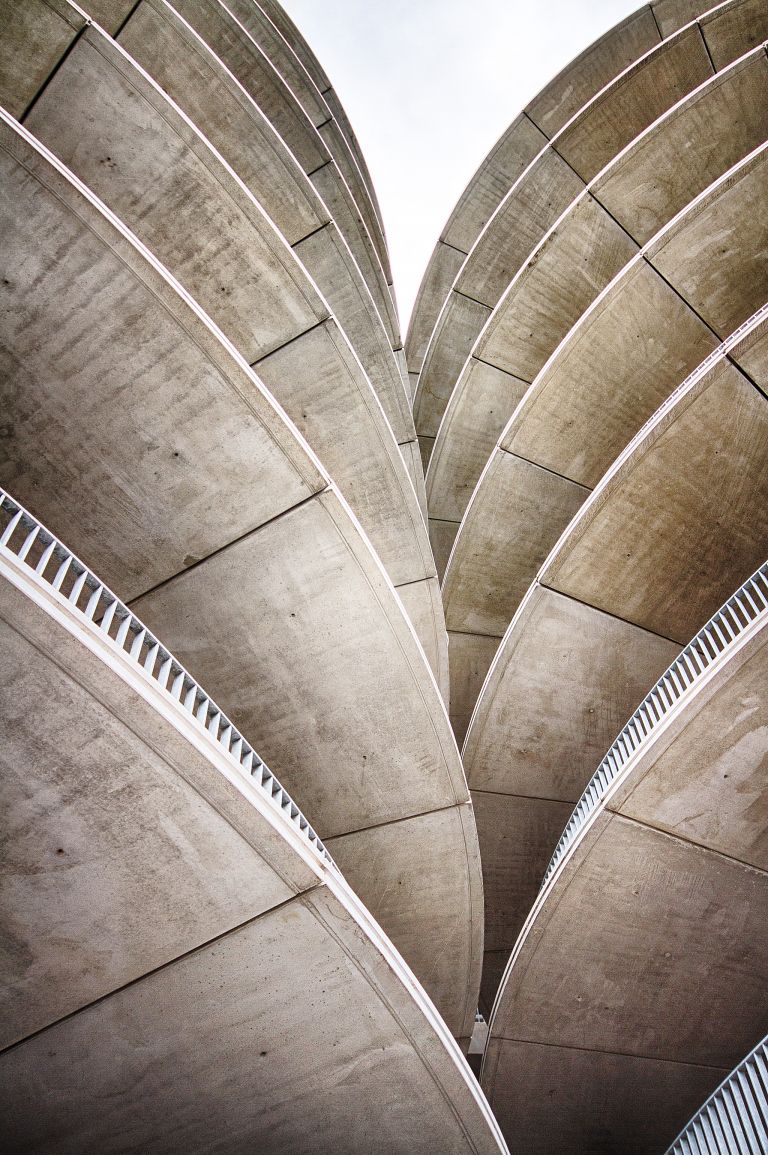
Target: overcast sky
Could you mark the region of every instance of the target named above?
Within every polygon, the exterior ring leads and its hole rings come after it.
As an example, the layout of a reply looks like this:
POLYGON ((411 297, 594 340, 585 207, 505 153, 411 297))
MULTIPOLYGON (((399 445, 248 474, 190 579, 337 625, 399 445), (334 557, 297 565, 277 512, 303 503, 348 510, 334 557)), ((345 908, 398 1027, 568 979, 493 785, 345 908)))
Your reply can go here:
POLYGON ((326 70, 358 136, 379 198, 390 250, 403 334, 425 266, 445 221, 473 172, 509 123, 548 80, 594 40, 640 5, 637 0, 334 0, 281 0, 326 70))

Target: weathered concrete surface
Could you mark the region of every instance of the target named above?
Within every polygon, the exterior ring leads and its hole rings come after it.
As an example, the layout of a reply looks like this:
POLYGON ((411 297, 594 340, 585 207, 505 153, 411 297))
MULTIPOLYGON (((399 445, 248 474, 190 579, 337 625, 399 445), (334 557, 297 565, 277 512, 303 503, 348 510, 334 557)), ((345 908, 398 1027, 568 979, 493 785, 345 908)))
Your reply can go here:
POLYGON ((127 656, 27 569, 5 556, 0 588, 3 645, 13 660, 3 666, 5 857, 1 920, 18 947, 5 970, 3 1041, 17 1043, 0 1057, 4 1135, 14 1151, 205 1150, 224 1142, 228 1150, 450 1151, 497 1152, 506 1150, 473 1076, 414 977, 339 874, 305 846, 292 823, 281 818, 211 736, 127 656))
POLYGON ((498 646, 500 639, 496 637, 454 632, 448 635, 450 662, 461 673, 461 678, 452 677, 451 684, 450 715, 457 743, 462 746, 474 707, 498 646))
MULTIPOLYGON (((714 73, 698 25, 691 26, 650 52, 591 100, 555 137, 515 182, 475 242, 452 287, 451 294, 460 293, 494 308, 529 253, 594 176, 624 147, 682 97, 714 73)), ((480 331, 480 325, 463 343, 444 329, 446 349, 440 349, 439 323, 435 328, 422 367, 414 410, 418 434, 434 435, 465 360, 480 331)))
MULTIPOLYGON (((693 24, 656 46, 588 102, 555 136, 550 144, 513 185, 474 244, 451 289, 494 307, 529 253, 583 187, 624 148, 676 102, 715 74, 700 25, 693 24), (576 180, 572 195, 558 204, 558 183, 576 180), (538 217, 538 234, 519 252, 520 240, 538 217)), ((423 364, 414 408, 418 434, 433 435, 474 341, 461 346, 447 334, 448 349, 441 349, 436 326, 423 364)), ((755 44, 755 30, 739 19, 739 3, 723 5, 721 16, 730 37, 730 48, 737 55, 755 44), (745 38, 739 45, 739 29, 745 38)), ((768 37, 768 12, 756 20, 768 37)))
MULTIPOLYGON (((588 1112, 593 1124, 610 1128, 605 1140, 614 1143, 627 1127, 627 1115, 610 1107, 601 1116, 603 1055, 635 1056, 660 1064, 682 1064, 719 1069, 732 1067, 768 1027, 766 938, 762 930, 768 910, 768 876, 743 860, 728 857, 607 811, 575 851, 565 877, 547 895, 503 985, 492 1023, 493 1039, 515 1039, 514 1048, 493 1049, 496 1070, 487 1067, 483 1082, 494 1104, 498 1086, 509 1112, 505 1119, 509 1134, 517 1133, 523 1114, 510 1103, 509 1091, 517 1087, 520 1059, 531 1054, 531 1043, 540 1046, 544 1065, 553 1060, 561 1082, 557 1096, 561 1111, 552 1111, 548 1097, 524 1108, 537 1142, 559 1140, 562 1111, 574 1127, 576 1118, 588 1112), (580 1048, 582 1063, 575 1067, 553 1056, 552 1043, 561 1048, 580 1048)), ((655 1111, 656 1091, 650 1086, 643 1106, 657 1125, 635 1149, 662 1150, 683 1124, 655 1111)), ((617 1106, 636 1094, 635 1076, 625 1067, 617 1106)), ((762 719, 752 715, 753 732, 760 733, 762 719)), ((726 801, 733 791, 725 782, 720 796, 726 801)), ((685 728, 677 740, 685 745, 685 728)), ((656 1086, 664 1086, 659 1069, 656 1086)), ((713 1087, 722 1076, 713 1072, 713 1087)))
MULTIPOLYGON (((585 313, 544 367, 505 429, 472 497, 443 582, 447 628, 501 635, 537 569, 578 507, 557 511, 548 530, 541 506, 524 493, 512 500, 505 480, 513 468, 545 477, 551 490, 577 484, 592 489, 640 426, 731 329, 740 324, 768 298, 768 217, 763 209, 766 148, 761 148, 730 170, 630 262, 585 313), (537 543, 526 564, 525 542, 537 543)), ((659 632, 682 639, 690 633, 687 624, 680 633, 659 632)), ((457 685, 465 675, 456 668, 457 685)))
POLYGON ((326 204, 355 257, 394 345, 397 326, 391 295, 378 254, 352 194, 322 138, 283 79, 235 17, 222 4, 208 4, 198 0, 176 0, 173 6, 206 42, 248 92, 291 150, 326 204))
MULTIPOLYGON (((138 234, 211 316, 250 364, 258 364, 262 379, 321 456, 397 584, 433 576, 434 564, 417 499, 381 407, 341 331, 304 269, 255 202, 167 100, 99 30, 90 28, 79 40, 35 104, 26 124, 138 234)), ((442 626, 428 625, 427 638, 442 626)))
MULTIPOLYGON (((463 750, 470 789, 550 800, 576 801, 613 738, 676 652, 710 617, 727 595, 764 560, 768 538, 768 480, 764 466, 768 449, 768 403, 759 390, 721 353, 633 442, 559 542, 506 633, 480 697, 463 750)), ((509 902, 520 884, 500 873, 499 879, 485 878, 487 923, 506 928, 506 939, 490 939, 489 949, 511 948, 528 907, 509 902)), ((504 821, 482 818, 478 808, 478 831, 483 862, 505 860, 497 846, 506 835, 504 821)), ((540 879, 555 843, 548 846, 522 845, 519 856, 537 861, 540 879)), ((533 888, 524 897, 533 901, 533 888)))
POLYGON ((363 154, 342 105, 341 105, 328 77, 317 58, 296 26, 279 3, 269 0, 262 0, 260 5, 302 62, 331 109, 354 154, 368 189, 369 195, 380 220, 381 216, 376 195, 363 154))
POLYGON ((391 284, 391 273, 383 231, 356 160, 342 132, 335 122, 333 112, 301 61, 279 32, 261 6, 248 0, 228 0, 228 8, 281 76, 287 88, 298 100, 306 116, 319 133, 352 195, 360 211, 383 268, 387 281, 391 284))
POLYGON ((434 674, 444 701, 447 706, 450 687, 447 633, 445 629, 440 586, 437 577, 430 577, 417 582, 403 584, 396 587, 398 595, 424 649, 429 664, 434 674))
POLYGON ((494 1083, 493 1108, 505 1134, 525 1136, 517 1148, 522 1154, 557 1149, 605 1154, 642 1155, 664 1149, 660 1134, 673 1137, 727 1073, 719 1068, 662 1061, 635 1056, 611 1055, 604 1052, 502 1039, 489 1041, 486 1062, 489 1080, 494 1067, 502 1073, 494 1083), (503 1073, 514 1068, 514 1084, 505 1080, 503 1073), (547 1117, 541 1117, 541 1098, 546 1097, 547 1117))
POLYGON ((459 523, 472 491, 500 433, 520 399, 505 374, 510 374, 522 383, 531 383, 574 323, 638 249, 699 193, 766 139, 768 132, 768 59, 762 47, 713 78, 672 109, 623 152, 589 186, 538 245, 514 278, 477 340, 449 400, 430 462, 427 493, 431 516, 459 523))
POLYGON ((714 369, 652 430, 612 481, 607 482, 539 575, 542 583, 685 644, 723 601, 723 574, 747 575, 764 560, 768 538, 768 407, 764 398, 735 366, 720 358, 714 369), (638 532, 638 525, 648 518, 649 501, 653 501, 653 538, 638 532))
MULTIPOLYGON (((15 435, 5 443, 0 479, 66 539, 120 596, 169 606, 168 614, 153 618, 163 639, 178 629, 181 648, 201 670, 219 666, 223 708, 237 712, 246 727, 269 730, 273 761, 304 780, 309 806, 325 791, 325 803, 309 820, 336 834, 468 802, 466 783, 442 702, 397 594, 322 468, 247 365, 150 259, 11 124, 4 128, 4 250, 14 277, 6 277, 2 340, 4 409, 15 435), (324 750, 329 777, 320 793, 320 766, 310 764, 311 749, 324 750), (55 244, 56 261, 45 252, 45 243, 55 244), (321 504, 310 499, 325 490, 321 504)), ((476 935, 468 956, 478 958, 483 913, 452 910, 449 895, 442 906, 449 953, 457 950, 457 935, 476 935)), ((466 1016, 451 1025, 463 1037, 475 1008, 476 983, 455 971, 450 991, 432 990, 438 1000, 466 1003, 466 1016)), ((480 877, 464 835, 456 847, 421 845, 422 854, 455 855, 480 877)), ((435 937, 423 944, 425 965, 432 966, 435 937)))
POLYGON ((338 227, 298 162, 253 100, 195 32, 164 0, 143 0, 120 31, 119 42, 185 112, 241 178, 292 247, 323 294, 358 355, 381 402, 398 442, 415 437, 412 419, 387 335, 369 290, 338 227))
POLYGON ((458 267, 456 252, 468 253, 492 215, 518 177, 546 143, 593 96, 626 67, 660 41, 659 31, 648 7, 644 8, 618 25, 573 61, 538 94, 521 115, 515 119, 485 159, 468 184, 451 215, 433 252, 418 294, 406 342, 409 370, 418 373, 421 369, 431 333, 458 267), (451 260, 456 266, 449 280, 443 271, 444 264, 451 260))
MULTIPOLYGON (((540 586, 534 586, 500 647, 489 679, 480 695, 462 755, 474 802, 483 867, 486 914, 486 950, 511 950, 537 893, 551 855, 576 801, 608 746, 647 691, 680 650, 675 643, 540 586)), ((490 980, 483 980, 489 998, 490 980)))
POLYGON ((453 631, 501 637, 536 571, 544 561, 558 533, 565 529, 590 492, 582 486, 507 452, 495 454, 467 515, 465 526, 471 522, 474 533, 460 536, 445 575, 443 587, 447 629, 453 631), (557 527, 552 535, 549 527, 557 527))

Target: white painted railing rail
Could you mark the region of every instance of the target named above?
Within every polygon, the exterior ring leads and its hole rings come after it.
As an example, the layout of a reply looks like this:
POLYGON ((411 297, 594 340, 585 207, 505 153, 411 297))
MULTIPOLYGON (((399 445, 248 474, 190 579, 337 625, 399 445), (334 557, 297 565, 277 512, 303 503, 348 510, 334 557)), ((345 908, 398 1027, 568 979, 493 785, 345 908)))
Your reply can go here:
POLYGON ((670 1147, 666 1155, 764 1155, 768 1150, 768 1037, 765 1037, 724 1081, 710 1097, 670 1147))
POLYGON ((236 763, 248 780, 257 786, 269 801, 332 866, 336 864, 312 827, 275 776, 232 723, 187 671, 131 611, 62 543, 6 492, 0 489, 0 550, 8 552, 32 570, 98 630, 124 651, 132 661, 202 727, 236 763))

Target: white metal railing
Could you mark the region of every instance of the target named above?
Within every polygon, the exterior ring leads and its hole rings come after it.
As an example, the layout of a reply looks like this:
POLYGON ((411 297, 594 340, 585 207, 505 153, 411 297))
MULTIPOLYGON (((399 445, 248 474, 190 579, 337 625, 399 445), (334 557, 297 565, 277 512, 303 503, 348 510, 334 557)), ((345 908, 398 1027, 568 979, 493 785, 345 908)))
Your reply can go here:
POLYGON ((304 838, 334 867, 333 859, 312 827, 275 776, 227 717, 202 689, 188 672, 128 608, 83 563, 11 496, 0 488, 0 549, 8 552, 31 569, 70 604, 94 628, 108 637, 187 714, 214 739, 251 783, 258 787, 271 805, 293 824, 304 838))
POLYGON ((768 1037, 765 1037, 714 1092, 670 1147, 666 1155, 764 1155, 768 1150, 768 1037))
POLYGON ((608 790, 633 756, 649 739, 652 733, 686 695, 693 691, 706 671, 733 647, 746 629, 761 618, 768 619, 768 562, 765 562, 727 601, 684 649, 649 693, 624 727, 603 759, 574 809, 555 850, 542 882, 543 888, 589 818, 597 809, 608 790))

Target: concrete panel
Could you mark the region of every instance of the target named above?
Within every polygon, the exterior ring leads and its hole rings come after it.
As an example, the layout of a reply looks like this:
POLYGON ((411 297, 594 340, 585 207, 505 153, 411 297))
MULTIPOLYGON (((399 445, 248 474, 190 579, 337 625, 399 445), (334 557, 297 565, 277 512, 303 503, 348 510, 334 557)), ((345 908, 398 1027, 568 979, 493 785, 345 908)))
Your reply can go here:
POLYGON ((419 444, 423 471, 426 472, 428 466, 429 458, 431 453, 435 438, 427 436, 419 436, 418 440, 419 444))
POLYGON ((442 583, 452 547, 459 528, 459 522, 430 519, 428 524, 429 528, 430 542, 433 550, 438 578, 442 583))
POLYGON ((570 207, 567 213, 534 251, 518 273, 494 312, 473 353, 528 382, 533 380, 563 337, 602 290, 637 253, 638 246, 604 209, 589 194, 582 194, 570 207))
POLYGON ((701 0, 654 0, 650 5, 662 36, 666 39, 697 18, 703 11, 707 11, 706 0, 703 10, 701 0))
POLYGON ((439 241, 434 250, 424 275, 414 307, 405 346, 408 367, 411 372, 420 373, 434 326, 456 276, 467 254, 439 241))
POLYGON ((467 778, 473 790, 529 796, 575 803, 611 742, 647 692, 679 652, 679 645, 537 585, 528 597, 502 644, 492 673, 481 697, 463 751, 467 778))
POLYGON ((558 151, 585 181, 591 180, 617 153, 670 107, 714 73, 700 30, 697 25, 682 32, 627 70, 619 80, 595 97, 573 122, 564 128, 557 138, 558 151))
POLYGON ((763 148, 751 162, 745 162, 730 179, 725 179, 712 196, 703 198, 676 227, 672 227, 660 242, 650 247, 649 260, 675 287, 707 323, 725 337, 760 307, 768 296, 768 215, 765 210, 766 152, 763 148))
POLYGON ((383 406, 397 440, 414 435, 412 417, 402 391, 387 335, 362 275, 327 208, 287 147, 250 97, 190 27, 162 0, 144 0, 120 33, 120 43, 142 65, 200 129, 248 187, 305 265, 356 351, 383 406))
POLYGON ((210 153, 206 145, 116 47, 95 29, 88 29, 44 91, 26 121, 26 126, 127 223, 180 281, 251 363, 292 339, 329 314, 326 306, 265 215, 210 153))
POLYGON ((539 890, 552 852, 572 812, 572 803, 543 799, 473 791, 472 795, 481 853, 486 916, 485 923, 485 949, 490 952, 511 951, 539 890))
POLYGON ((470 1076, 407 1002, 404 989, 388 975, 385 962, 363 939, 359 928, 339 902, 322 892, 262 917, 118 993, 2 1057, 3 1108, 9 1141, 17 1151, 43 1148, 51 1152, 109 1150, 118 1136, 133 1148, 163 1151, 211 1148, 225 1140, 231 1150, 381 1152, 407 1147, 416 1152, 487 1152, 503 1150, 469 1085, 470 1076))
POLYGON ((268 763, 280 767, 281 781, 311 818, 322 838, 446 806, 467 798, 460 762, 435 685, 429 677, 410 631, 373 560, 355 537, 334 493, 326 493, 233 545, 140 600, 135 609, 205 685, 254 743, 268 763))
POLYGON ((326 205, 349 247, 370 291, 392 347, 396 348, 400 343, 399 323, 393 299, 377 254, 349 190, 334 165, 330 162, 310 171, 308 175, 313 186, 326 205))
POLYGON ((326 479, 253 375, 168 281, 86 199, 11 127, 3 124, 1 161, 5 193, 0 206, 4 254, 12 275, 3 286, 2 358, 6 420, 13 426, 13 439, 4 441, 2 481, 63 536, 123 596, 133 597, 326 486, 326 479))
POLYGON ((452 633, 448 635, 451 681, 450 698, 450 716, 457 742, 461 746, 464 740, 475 703, 498 646, 499 638, 472 634, 452 633))
POLYGON ((307 237, 294 246, 294 250, 323 294, 359 359, 377 395, 398 444, 415 439, 415 430, 410 405, 396 356, 392 349, 370 293, 362 278, 352 255, 337 228, 334 224, 307 237))
POLYGON ((459 522, 485 465, 510 416, 528 388, 529 383, 473 357, 467 361, 446 409, 435 448, 431 456, 426 481, 429 509, 434 518, 459 522))
POLYGON ((510 951, 498 951, 496 952, 485 952, 483 959, 483 969, 479 1005, 480 1009, 487 1021, 490 1017, 500 981, 509 959, 510 951))
POLYGON ((539 578, 545 584, 684 644, 702 627, 732 591, 765 559, 768 536, 768 406, 765 399, 736 368, 723 360, 650 431, 587 510, 539 578))
POLYGON ((335 322, 325 322, 258 362, 256 367, 261 379, 314 447, 360 521, 395 584, 434 575, 434 564, 421 510, 401 456, 376 399, 335 322))
POLYGON ((179 0, 172 5, 206 42, 248 92, 285 142, 326 203, 355 257, 384 320, 389 318, 391 302, 381 266, 351 194, 344 183, 322 139, 278 73, 238 22, 221 3, 213 5, 200 0, 179 0), (335 170, 336 176, 333 182, 325 171, 325 166, 335 170))
POLYGON ((415 423, 419 436, 436 436, 445 407, 461 371, 468 350, 490 315, 491 308, 454 291, 448 297, 434 329, 420 377, 414 404, 415 423))
POLYGON ((678 212, 729 168, 762 143, 768 135, 768 114, 765 101, 768 91, 768 59, 763 51, 758 51, 710 82, 666 116, 663 121, 631 145, 597 178, 592 187, 595 196, 640 243, 644 244, 678 212))
MULTIPOLYGON (((141 724, 141 712, 126 684, 102 663, 87 660, 83 645, 57 625, 2 578, 0 694, 4 739, 0 755, 4 821, 3 883, 0 904, 5 944, 2 1006, 2 1046, 9 1045, 296 894, 269 860, 269 834, 254 812, 254 820, 263 845, 262 854, 192 784, 189 764, 202 759, 187 747, 179 764, 165 724, 157 716, 152 730, 141 724), (45 622, 28 621, 35 614, 45 622)), ((315 881, 307 871, 304 887, 315 881)))
POLYGON ((243 180, 289 243, 294 244, 329 221, 329 214, 298 163, 257 105, 191 27, 163 0, 142 0, 120 33, 117 41, 153 78, 182 109, 243 180))
POLYGON ((551 139, 597 93, 622 71, 659 43, 660 37, 658 28, 649 7, 645 5, 612 29, 567 65, 534 99, 526 108, 526 114, 551 139))
POLYGON ((468 253, 493 214, 510 189, 547 143, 547 137, 526 114, 520 114, 512 123, 485 158, 459 199, 441 235, 442 242, 468 253))
POLYGON ((29 0, 23 4, 5 2, 2 9, 3 35, 0 50, 0 104, 16 117, 20 117, 86 23, 82 14, 63 0, 29 0), (20 74, 24 78, 22 84, 17 81, 20 74))
POLYGON ((590 487, 597 484, 606 469, 634 434, 674 389, 718 344, 715 336, 670 287, 645 261, 638 260, 602 295, 560 347, 526 398, 525 410, 518 413, 500 442, 505 448, 590 487))
POLYGON ((482 404, 474 405, 476 357, 498 368, 482 368, 486 377, 500 369, 532 382, 570 328, 637 250, 637 246, 616 221, 621 221, 633 236, 645 241, 691 199, 764 140, 768 132, 768 61, 762 49, 713 80, 670 112, 604 171, 591 187, 597 200, 585 193, 574 202, 513 279, 477 341, 449 401, 431 462, 430 511, 437 517, 460 519, 497 435, 501 432, 504 412, 509 419, 520 397, 507 407, 494 403, 492 418, 487 418, 482 404))
POLYGON ((704 15, 700 21, 702 32, 715 67, 720 69, 753 47, 768 39, 768 14, 761 0, 742 0, 741 4, 721 5, 708 16, 704 15))
POLYGON ((584 183, 552 148, 547 148, 532 163, 512 188, 488 226, 480 236, 456 280, 456 290, 493 308, 518 270, 541 238, 584 188, 584 183))
POLYGON ((568 884, 567 898, 548 912, 545 936, 538 936, 532 964, 514 967, 496 1009, 494 1035, 550 1043, 728 1068, 734 1065, 768 1029, 766 994, 768 947, 763 928, 768 914, 768 876, 742 864, 613 815, 568 884))
POLYGON ((387 422, 359 364, 333 320, 317 326, 329 312, 305 271, 254 202, 164 99, 118 50, 96 30, 87 31, 36 104, 29 119, 30 127, 130 225, 207 311, 250 363, 255 364, 271 391, 325 461, 396 583, 430 576, 435 572, 423 519, 387 422))
POLYGON ((701 700, 686 712, 685 724, 674 730, 674 736, 651 761, 645 773, 620 790, 612 806, 626 816, 765 870, 768 866, 768 818, 766 812, 768 761, 768 722, 764 691, 766 658, 752 647, 741 665, 736 657, 729 662, 727 680, 722 678, 700 695, 701 700))
POLYGON ((726 1073, 718 1068, 666 1062, 644 1058, 498 1039, 490 1041, 483 1080, 504 1133, 516 1137, 515 1150, 524 1155, 556 1150, 589 1152, 593 1155, 651 1155, 664 1149, 726 1073))
POLYGON ((398 586, 397 591, 407 614, 425 651, 428 662, 434 674, 444 702, 448 702, 449 686, 448 645, 439 582, 436 576, 421 581, 398 586))
POLYGON ((585 488, 501 450, 491 459, 483 484, 469 510, 443 582, 443 596, 448 630, 502 636, 515 610, 552 545, 553 540, 567 525, 587 496, 585 488))
POLYGON ((768 325, 764 320, 750 329, 729 351, 730 358, 747 374, 749 378, 764 395, 768 396, 768 325))
POLYGON ((477 1005, 467 1003, 467 993, 476 995, 481 959, 469 957, 473 944, 480 936, 474 933, 468 936, 457 913, 482 921, 482 888, 480 882, 480 858, 474 820, 465 821, 469 807, 465 805, 329 840, 328 849, 346 877, 357 879, 356 894, 378 916, 398 950, 414 969, 455 1035, 471 1030, 477 1005), (468 851, 463 855, 436 854, 425 860, 423 845, 460 846, 465 839, 468 851), (456 981, 456 974, 464 975, 477 971, 469 991, 456 981), (433 950, 436 942, 442 944, 439 951, 433 950), (467 870, 468 855, 473 869, 467 870))
POLYGON ((409 478, 414 488, 423 518, 426 524, 427 516, 427 511, 425 482, 418 440, 414 440, 400 443, 398 447, 403 458, 409 478))

